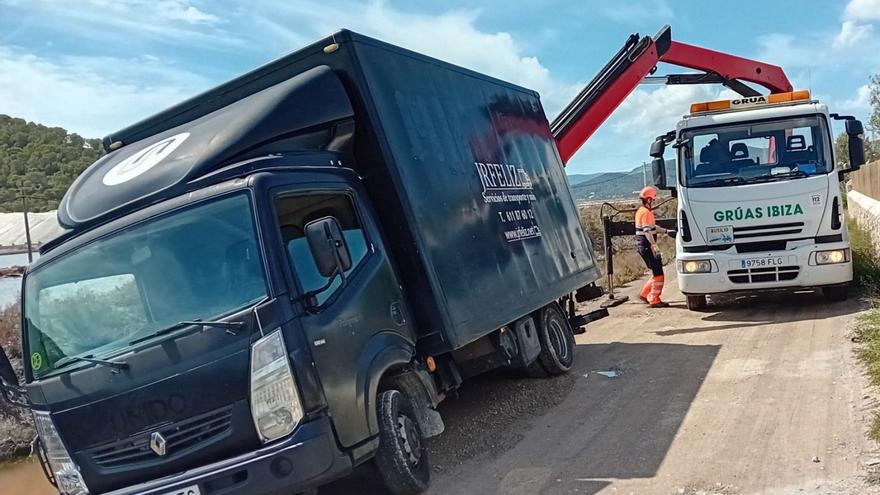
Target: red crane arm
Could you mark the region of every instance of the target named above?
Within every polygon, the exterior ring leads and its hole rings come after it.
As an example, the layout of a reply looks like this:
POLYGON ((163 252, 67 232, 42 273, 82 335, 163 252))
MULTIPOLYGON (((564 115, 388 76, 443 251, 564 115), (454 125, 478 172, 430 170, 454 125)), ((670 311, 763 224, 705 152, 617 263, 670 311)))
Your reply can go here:
POLYGON ((706 72, 702 74, 691 74, 668 77, 667 84, 685 84, 722 83, 741 93, 755 95, 755 91, 740 81, 746 81, 758 84, 775 93, 791 91, 792 87, 783 70, 777 66, 687 44, 672 41, 670 27, 665 25, 654 38, 646 36, 640 39, 638 34, 633 34, 611 60, 558 116, 550 125, 563 163, 567 163, 574 154, 647 75, 653 73, 659 61, 706 72))
POLYGON ((668 49, 659 60, 663 62, 716 74, 727 80, 739 80, 751 82, 765 87, 772 93, 791 92, 793 88, 782 68, 778 66, 680 42, 672 41, 668 49))

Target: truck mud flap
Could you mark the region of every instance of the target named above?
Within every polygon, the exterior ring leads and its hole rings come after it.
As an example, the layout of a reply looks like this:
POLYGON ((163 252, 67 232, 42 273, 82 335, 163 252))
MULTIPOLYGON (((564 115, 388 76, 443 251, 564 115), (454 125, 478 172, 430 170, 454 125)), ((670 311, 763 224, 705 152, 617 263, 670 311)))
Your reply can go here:
POLYGON ((572 330, 574 334, 582 334, 586 332, 585 326, 589 323, 609 316, 608 308, 601 308, 585 314, 579 314, 569 320, 572 330))

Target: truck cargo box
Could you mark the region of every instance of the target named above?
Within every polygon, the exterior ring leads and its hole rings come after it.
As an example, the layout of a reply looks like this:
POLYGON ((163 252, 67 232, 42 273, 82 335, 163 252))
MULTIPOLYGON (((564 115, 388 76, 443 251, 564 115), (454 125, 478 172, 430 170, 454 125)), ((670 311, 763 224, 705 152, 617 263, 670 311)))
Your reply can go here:
MULTIPOLYGON (((128 146, 152 135, 186 124, 319 66, 328 66, 343 84, 355 113, 354 166, 363 179, 385 234, 421 335, 419 344, 425 353, 455 349, 598 279, 592 249, 585 236, 541 102, 535 92, 348 31, 340 32, 107 137, 105 147, 119 141, 128 146)), ((249 125, 244 118, 230 125, 249 125)))

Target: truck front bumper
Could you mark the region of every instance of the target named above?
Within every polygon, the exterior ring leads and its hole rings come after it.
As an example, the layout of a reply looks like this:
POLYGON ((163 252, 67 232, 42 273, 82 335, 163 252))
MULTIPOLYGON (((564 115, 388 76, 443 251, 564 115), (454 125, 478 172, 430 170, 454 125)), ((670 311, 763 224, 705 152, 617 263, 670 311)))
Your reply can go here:
POLYGON ((842 249, 849 250, 849 244, 845 242, 836 243, 818 244, 812 243, 788 250, 736 254, 734 250, 699 253, 678 253, 677 269, 679 286, 682 293, 689 295, 701 295, 743 291, 757 291, 792 288, 810 288, 839 285, 851 282, 853 277, 851 257, 851 253, 848 262, 824 265, 815 265, 815 252, 842 249), (707 273, 683 273, 680 266, 688 261, 700 261, 711 260, 713 272, 707 273), (744 260, 762 258, 783 259, 783 266, 746 268, 743 264, 744 260))
POLYGON ((350 458, 337 450, 329 420, 325 415, 318 419, 303 424, 288 438, 260 449, 239 456, 163 478, 111 492, 107 495, 186 495, 193 492, 186 490, 197 485, 201 495, 290 495, 333 480, 352 470, 350 458))

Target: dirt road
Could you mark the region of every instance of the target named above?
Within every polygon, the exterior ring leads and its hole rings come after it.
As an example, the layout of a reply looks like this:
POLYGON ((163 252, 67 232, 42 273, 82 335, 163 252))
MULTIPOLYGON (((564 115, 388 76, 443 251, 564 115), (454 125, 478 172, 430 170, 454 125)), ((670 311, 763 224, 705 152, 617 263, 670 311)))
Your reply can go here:
MULTIPOLYGON (((587 333, 578 337, 577 368, 567 377, 543 381, 515 380, 500 375, 477 380, 463 389, 460 400, 449 402, 443 411, 449 430, 431 444, 438 464, 431 494, 782 494, 860 494, 880 492, 864 484, 865 464, 880 461, 865 436, 869 402, 860 365, 855 361, 849 336, 860 302, 829 305, 817 294, 792 294, 723 301, 705 313, 689 313, 674 287, 666 291, 673 308, 652 311, 632 302, 612 310, 612 317, 589 325, 587 333), (594 373, 605 370, 620 371, 616 378, 594 373)), ((364 471, 359 478, 323 489, 321 493, 383 493, 364 471)))
MULTIPOLYGON (((523 495, 528 494, 772 494, 880 494, 878 489, 863 485, 867 465, 880 462, 865 436, 869 400, 860 366, 854 359, 849 338, 855 314, 862 308, 858 302, 829 305, 816 294, 792 294, 723 301, 704 314, 686 311, 681 295, 671 288, 666 291, 673 307, 655 312, 633 303, 612 309, 612 317, 589 325, 587 333, 578 337, 576 369, 568 376, 545 380, 515 379, 500 374, 467 382, 459 399, 443 404, 447 432, 430 442, 436 466, 431 494, 523 495), (617 371, 620 376, 606 377, 596 371, 617 371)), ((322 494, 384 494, 367 466, 354 477, 321 489, 322 494)), ((5 473, 32 493, 49 493, 35 464, 5 473)))

